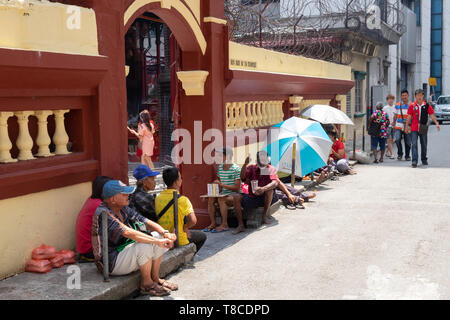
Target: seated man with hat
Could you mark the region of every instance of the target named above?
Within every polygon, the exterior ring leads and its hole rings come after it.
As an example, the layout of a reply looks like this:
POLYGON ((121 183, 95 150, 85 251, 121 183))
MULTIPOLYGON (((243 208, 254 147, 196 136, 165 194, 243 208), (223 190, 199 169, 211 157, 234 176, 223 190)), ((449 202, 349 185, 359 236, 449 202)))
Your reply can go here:
POLYGON ((177 290, 178 286, 159 278, 159 271, 163 254, 173 246, 176 236, 172 234, 156 223, 144 217, 129 207, 129 195, 136 191, 134 187, 127 186, 118 180, 111 180, 104 185, 102 193, 103 202, 97 209, 93 217, 92 232, 92 245, 96 265, 99 271, 103 273, 103 255, 108 253, 109 268, 110 274, 114 276, 125 275, 140 270, 141 274, 141 293, 156 296, 169 295, 171 290, 177 290), (105 211, 107 218, 107 224, 108 252, 102 252, 103 231, 102 226, 102 215, 105 211), (146 230, 153 231, 149 234, 146 230))
POLYGON ((136 186, 136 190, 130 197, 130 207, 146 218, 156 222, 158 220, 156 216, 155 205, 155 199, 153 195, 149 193, 149 192, 154 190, 156 185, 155 178, 160 172, 152 171, 147 165, 140 165, 134 170, 133 175, 137 181, 136 186))

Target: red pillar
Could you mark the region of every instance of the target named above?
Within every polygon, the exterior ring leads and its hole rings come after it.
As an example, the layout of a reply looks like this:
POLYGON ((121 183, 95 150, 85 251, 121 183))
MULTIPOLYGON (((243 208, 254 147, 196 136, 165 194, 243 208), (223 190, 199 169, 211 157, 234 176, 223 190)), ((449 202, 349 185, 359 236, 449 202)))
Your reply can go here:
MULTIPOLYGON (((183 71, 194 70, 202 70, 210 72, 204 86, 205 91, 204 96, 185 96, 184 90, 181 99, 181 128, 188 129, 192 136, 192 163, 195 157, 201 158, 201 164, 185 164, 181 165, 183 181, 183 192, 192 202, 199 221, 196 227, 201 228, 209 224, 207 209, 207 202, 202 201, 199 196, 207 192, 207 183, 212 181, 213 173, 211 166, 205 164, 201 154, 194 150, 194 139, 201 139, 201 137, 194 137, 194 121, 202 121, 202 135, 207 129, 214 128, 221 130, 223 134, 224 144, 226 130, 225 126, 224 75, 225 58, 224 45, 228 39, 225 25, 214 23, 203 23, 203 32, 207 42, 207 49, 205 55, 194 53, 184 52, 182 57, 183 65, 183 71)), ((222 1, 208 0, 202 2, 202 19, 209 16, 224 19, 224 7, 222 1)), ((211 142, 202 142, 202 151, 207 145, 211 142)))

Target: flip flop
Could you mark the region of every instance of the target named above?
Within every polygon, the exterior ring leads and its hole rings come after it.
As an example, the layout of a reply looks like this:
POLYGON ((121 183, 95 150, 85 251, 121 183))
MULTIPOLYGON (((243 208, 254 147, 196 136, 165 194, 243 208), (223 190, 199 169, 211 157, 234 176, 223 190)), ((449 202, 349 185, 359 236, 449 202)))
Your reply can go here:
POLYGON ((155 283, 150 287, 145 288, 141 287, 140 292, 142 295, 159 296, 165 296, 170 295, 170 290, 159 285, 155 283))
POLYGON ((210 231, 212 233, 219 233, 229 231, 229 228, 220 230, 215 229, 210 231))
POLYGON ((296 206, 292 204, 288 204, 284 206, 287 208, 285 209, 292 210, 296 210, 296 206))
POLYGON ((201 230, 203 232, 211 232, 215 230, 216 229, 208 227, 201 230))

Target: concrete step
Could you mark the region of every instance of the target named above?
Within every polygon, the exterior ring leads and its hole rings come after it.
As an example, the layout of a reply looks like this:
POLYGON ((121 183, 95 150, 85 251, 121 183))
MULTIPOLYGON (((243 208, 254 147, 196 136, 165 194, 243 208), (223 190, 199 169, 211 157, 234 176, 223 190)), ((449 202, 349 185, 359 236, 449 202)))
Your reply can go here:
MULTIPOLYGON (((139 271, 126 276, 121 276, 111 277, 109 282, 103 282, 103 275, 99 273, 94 263, 80 263, 82 264, 67 265, 58 269, 54 269, 47 274, 38 274, 25 272, 1 281, 0 282, 0 300, 118 300, 126 298, 138 291, 140 279, 140 275, 139 271), (74 275, 74 271, 68 272, 72 269, 78 270, 80 277, 80 289, 70 289, 67 284, 75 283, 69 278, 74 275)), ((194 243, 189 245, 171 250, 164 254, 160 270, 160 277, 163 278, 178 269, 186 263, 193 260, 196 249, 194 243)))

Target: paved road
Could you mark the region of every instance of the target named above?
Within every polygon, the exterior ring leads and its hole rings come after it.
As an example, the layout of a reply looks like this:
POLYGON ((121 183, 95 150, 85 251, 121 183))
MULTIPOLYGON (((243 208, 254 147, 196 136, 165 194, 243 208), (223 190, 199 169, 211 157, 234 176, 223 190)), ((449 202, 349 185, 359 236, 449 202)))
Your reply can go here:
POLYGON ((309 204, 304 211, 294 211, 282 210, 275 214, 277 222, 274 226, 233 237, 230 233, 209 235, 209 239, 196 258, 194 265, 171 276, 169 280, 179 284, 180 290, 171 294, 171 299, 450 299, 450 126, 443 126, 439 136, 434 125, 429 132, 430 167, 413 169, 405 161, 389 160, 379 165, 357 165, 358 175, 342 177, 337 181, 326 182, 321 189, 317 201, 309 204))

